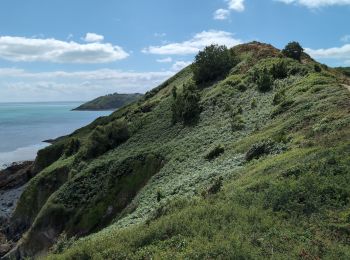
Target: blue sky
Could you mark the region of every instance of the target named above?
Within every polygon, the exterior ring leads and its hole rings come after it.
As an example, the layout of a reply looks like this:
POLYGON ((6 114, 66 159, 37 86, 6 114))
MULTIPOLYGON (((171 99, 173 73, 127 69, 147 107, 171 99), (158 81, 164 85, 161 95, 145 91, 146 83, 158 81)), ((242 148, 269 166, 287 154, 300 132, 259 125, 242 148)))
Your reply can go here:
POLYGON ((206 45, 213 43, 224 44, 230 47, 240 43, 256 40, 269 43, 281 48, 291 40, 298 40, 310 55, 318 60, 331 66, 350 66, 350 0, 147 0, 130 0, 126 1, 108 0, 50 0, 2 0, 0 4, 0 102, 27 101, 44 101, 87 100, 97 96, 113 92, 144 92, 154 87, 192 61, 195 54, 206 45))

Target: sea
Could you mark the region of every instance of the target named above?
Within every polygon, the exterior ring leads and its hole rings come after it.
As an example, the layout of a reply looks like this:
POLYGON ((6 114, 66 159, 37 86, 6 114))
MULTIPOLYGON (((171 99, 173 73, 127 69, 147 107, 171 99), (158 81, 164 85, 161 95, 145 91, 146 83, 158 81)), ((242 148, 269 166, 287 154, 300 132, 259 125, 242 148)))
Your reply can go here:
POLYGON ((50 144, 43 142, 43 141, 55 138, 72 133, 73 131, 82 127, 90 123, 99 117, 109 115, 112 111, 72 111, 72 109, 77 107, 84 102, 40 102, 38 103, 0 103, 0 168, 4 168, 14 162, 18 162, 22 161, 35 159, 38 150, 50 144))

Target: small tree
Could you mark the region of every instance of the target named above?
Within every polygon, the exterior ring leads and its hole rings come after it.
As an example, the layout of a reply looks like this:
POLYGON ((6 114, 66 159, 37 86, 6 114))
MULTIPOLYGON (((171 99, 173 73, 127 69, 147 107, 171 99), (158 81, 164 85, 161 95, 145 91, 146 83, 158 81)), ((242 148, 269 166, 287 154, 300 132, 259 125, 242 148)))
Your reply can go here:
POLYGON ((299 61, 301 60, 301 56, 304 50, 298 42, 289 42, 282 51, 283 54, 288 57, 299 61))
POLYGON ((262 69, 264 70, 259 71, 258 75, 257 73, 256 83, 258 87, 258 88, 261 92, 265 92, 271 90, 274 81, 272 77, 267 69, 267 68, 262 69))
POLYGON ((197 54, 195 58, 195 62, 193 66, 194 79, 197 84, 208 82, 226 74, 235 64, 235 60, 229 49, 225 46, 211 45, 206 47, 203 51, 201 51, 197 54))
POLYGON ((172 107, 172 120, 174 124, 179 121, 183 121, 185 124, 189 124, 193 122, 193 120, 197 118, 200 112, 200 108, 199 104, 200 98, 197 88, 193 81, 183 85, 183 92, 179 94, 173 95, 174 101, 172 107))

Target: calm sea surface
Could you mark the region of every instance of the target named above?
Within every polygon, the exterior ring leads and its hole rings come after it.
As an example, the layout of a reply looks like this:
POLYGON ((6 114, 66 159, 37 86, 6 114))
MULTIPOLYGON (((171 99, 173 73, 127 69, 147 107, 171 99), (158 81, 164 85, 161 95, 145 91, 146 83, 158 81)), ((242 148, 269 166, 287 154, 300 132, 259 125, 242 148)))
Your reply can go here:
POLYGON ((42 141, 55 138, 64 135, 68 134, 81 127, 91 122, 98 117, 109 115, 112 111, 72 111, 70 110, 78 106, 83 102, 49 102, 45 103, 0 103, 0 169, 4 164, 8 164, 13 162, 34 159, 38 150, 46 146, 42 141))

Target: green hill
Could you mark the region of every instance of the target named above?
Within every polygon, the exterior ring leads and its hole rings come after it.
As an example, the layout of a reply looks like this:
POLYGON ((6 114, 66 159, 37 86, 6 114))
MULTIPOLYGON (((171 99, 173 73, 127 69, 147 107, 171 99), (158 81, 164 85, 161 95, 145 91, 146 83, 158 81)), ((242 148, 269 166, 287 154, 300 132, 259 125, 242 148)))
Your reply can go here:
POLYGON ((270 45, 253 42, 235 47, 229 51, 232 59, 226 75, 207 74, 206 81, 199 82, 203 77, 195 77, 197 84, 193 82, 193 72, 218 71, 210 68, 213 64, 223 68, 220 62, 211 61, 208 68, 191 65, 145 95, 143 99, 125 106, 107 117, 101 118, 39 152, 32 171, 36 175, 28 184, 19 201, 10 223, 9 236, 18 241, 17 245, 6 257, 23 257, 49 253, 48 259, 294 259, 350 259, 350 106, 349 78, 335 70, 321 65, 305 54, 299 60, 288 58, 279 50, 270 45))
POLYGON ((111 94, 99 97, 91 101, 85 103, 74 109, 73 110, 83 111, 106 110, 114 110, 123 107, 123 106, 131 103, 139 99, 144 95, 138 93, 132 94, 125 94, 113 93, 115 94, 111 94))

